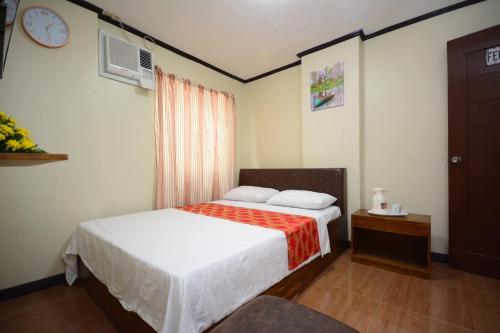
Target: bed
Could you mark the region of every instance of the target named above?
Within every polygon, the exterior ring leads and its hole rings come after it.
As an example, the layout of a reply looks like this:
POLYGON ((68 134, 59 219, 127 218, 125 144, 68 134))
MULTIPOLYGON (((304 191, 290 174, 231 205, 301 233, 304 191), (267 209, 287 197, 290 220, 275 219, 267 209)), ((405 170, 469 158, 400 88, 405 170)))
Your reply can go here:
POLYGON ((68 264, 67 275, 69 283, 79 276, 84 287, 114 324, 122 332, 197 332, 213 328, 215 324, 242 305, 260 294, 274 295, 290 299, 302 290, 337 256, 345 249, 347 236, 346 214, 345 169, 241 169, 238 184, 277 188, 279 190, 291 189, 308 190, 331 194, 337 198, 336 207, 329 207, 323 211, 314 211, 252 203, 216 201, 214 205, 230 205, 313 217, 317 222, 321 251, 293 270, 289 270, 287 264, 286 240, 280 231, 221 220, 214 224, 210 217, 196 215, 173 209, 147 212, 81 223, 65 254, 65 260, 68 264))

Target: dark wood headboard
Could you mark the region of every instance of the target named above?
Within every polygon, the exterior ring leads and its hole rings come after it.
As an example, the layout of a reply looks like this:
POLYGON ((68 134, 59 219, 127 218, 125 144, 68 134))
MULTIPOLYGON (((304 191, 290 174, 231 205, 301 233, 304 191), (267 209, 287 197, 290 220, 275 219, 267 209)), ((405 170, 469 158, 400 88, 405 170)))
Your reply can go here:
POLYGON ((322 168, 310 169, 304 168, 302 169, 241 169, 239 176, 239 185, 267 187, 274 188, 281 191, 290 189, 301 190, 306 190, 325 193, 332 195, 337 198, 336 205, 341 209, 342 215, 347 213, 346 168, 322 168))

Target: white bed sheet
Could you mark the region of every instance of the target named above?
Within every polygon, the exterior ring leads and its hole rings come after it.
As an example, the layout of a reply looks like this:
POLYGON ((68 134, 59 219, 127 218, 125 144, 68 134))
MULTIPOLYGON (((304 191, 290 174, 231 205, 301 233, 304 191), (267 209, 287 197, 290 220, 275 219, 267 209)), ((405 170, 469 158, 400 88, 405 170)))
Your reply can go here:
MULTIPOLYGON (((287 248, 284 232, 186 212, 174 209, 165 209, 89 221, 81 223, 72 237, 63 257, 66 263, 66 278, 70 285, 77 279, 77 254, 85 264, 121 303, 125 309, 135 312, 158 332, 166 333, 181 332, 201 332, 291 273, 288 269, 287 248)), ((214 203, 282 212, 313 217, 317 221, 322 255, 329 253, 330 247, 326 226, 328 221, 340 216, 340 210, 334 206, 318 211, 222 200, 214 203)), ((307 260, 303 265, 317 257, 319 253, 307 260)))

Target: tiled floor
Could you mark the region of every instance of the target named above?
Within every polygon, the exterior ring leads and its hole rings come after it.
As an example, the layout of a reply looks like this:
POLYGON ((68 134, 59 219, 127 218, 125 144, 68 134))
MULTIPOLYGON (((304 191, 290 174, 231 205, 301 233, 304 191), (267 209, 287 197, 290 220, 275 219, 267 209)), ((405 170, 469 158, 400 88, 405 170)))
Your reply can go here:
MULTIPOLYGON (((411 277, 351 262, 350 255, 347 251, 340 257, 317 278, 309 288, 295 298, 296 301, 333 317, 363 332, 382 332, 386 333, 401 332, 493 332, 500 333, 500 281, 452 269, 443 264, 433 263, 431 281, 411 277)), ((0 332, 94 332, 98 333, 115 332, 111 324, 79 285, 70 288, 65 283, 57 286, 24 296, 0 303, 0 332)))
POLYGON ((72 287, 62 284, 20 297, 5 301, 0 302, 0 332, 5 333, 28 333, 35 332, 39 333, 44 332, 85 333, 89 332, 96 333, 117 333, 111 324, 93 301, 86 293, 80 285, 77 283, 72 287))
POLYGON ((500 332, 500 281, 449 268, 446 264, 432 263, 432 280, 425 280, 395 273, 356 263, 350 262, 350 253, 346 252, 340 257, 317 278, 310 287, 296 297, 295 301, 324 313, 344 322, 362 332, 382 332, 386 333, 397 332, 500 332))

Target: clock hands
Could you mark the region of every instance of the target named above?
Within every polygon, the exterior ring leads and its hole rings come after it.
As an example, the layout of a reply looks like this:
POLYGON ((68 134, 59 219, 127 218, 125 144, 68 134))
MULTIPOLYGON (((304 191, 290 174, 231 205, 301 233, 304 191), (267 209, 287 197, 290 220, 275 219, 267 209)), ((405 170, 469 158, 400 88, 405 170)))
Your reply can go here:
POLYGON ((46 26, 45 27, 47 34, 49 38, 49 41, 52 42, 51 34, 50 33, 49 28, 55 23, 52 23, 46 26))

